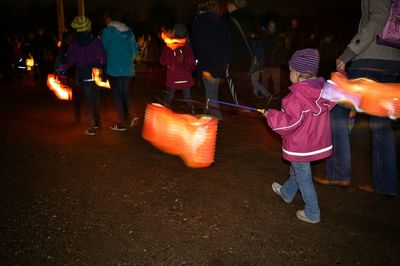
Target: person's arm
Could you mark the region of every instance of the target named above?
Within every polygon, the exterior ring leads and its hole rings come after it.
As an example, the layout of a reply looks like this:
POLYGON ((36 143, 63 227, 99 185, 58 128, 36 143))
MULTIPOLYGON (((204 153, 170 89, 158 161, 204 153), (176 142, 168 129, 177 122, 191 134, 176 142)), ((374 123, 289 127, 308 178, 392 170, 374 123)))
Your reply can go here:
POLYGON ((277 110, 275 109, 271 109, 264 115, 267 119, 268 124, 274 132, 282 136, 289 134, 298 128, 302 124, 304 112, 308 112, 303 110, 302 110, 301 106, 294 97, 287 96, 290 98, 286 98, 282 104, 282 111, 277 110))
POLYGON ((372 1, 369 1, 369 8, 368 10, 369 14, 362 14, 365 16, 369 15, 368 21, 358 32, 353 38, 344 51, 339 57, 336 61, 336 65, 338 70, 344 70, 346 62, 347 63, 359 54, 368 48, 371 43, 376 41, 376 37, 378 33, 382 30, 387 19, 389 14, 390 6, 390 0, 376 0, 372 1))

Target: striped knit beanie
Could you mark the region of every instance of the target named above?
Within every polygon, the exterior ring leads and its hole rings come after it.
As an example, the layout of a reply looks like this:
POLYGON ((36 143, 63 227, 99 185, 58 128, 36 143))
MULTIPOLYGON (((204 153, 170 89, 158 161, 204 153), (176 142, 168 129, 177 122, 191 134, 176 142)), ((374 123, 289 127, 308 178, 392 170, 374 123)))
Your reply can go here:
POLYGON ((80 32, 91 31, 91 22, 87 17, 83 16, 76 16, 73 20, 71 24, 71 27, 75 29, 76 29, 77 32, 80 32))
POLYGON ((318 72, 319 66, 320 56, 318 51, 319 50, 315 49, 308 48, 306 49, 299 50, 294 53, 289 61, 289 67, 301 73, 310 73, 315 74, 318 72))

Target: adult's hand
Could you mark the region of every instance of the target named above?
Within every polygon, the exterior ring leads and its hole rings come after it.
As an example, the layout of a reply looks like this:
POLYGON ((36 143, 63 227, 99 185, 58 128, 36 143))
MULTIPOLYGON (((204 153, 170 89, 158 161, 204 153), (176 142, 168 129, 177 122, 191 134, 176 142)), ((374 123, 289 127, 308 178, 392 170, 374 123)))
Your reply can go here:
POLYGON ((344 71, 345 69, 345 64, 342 60, 338 58, 337 60, 336 58, 336 69, 339 71, 344 71))

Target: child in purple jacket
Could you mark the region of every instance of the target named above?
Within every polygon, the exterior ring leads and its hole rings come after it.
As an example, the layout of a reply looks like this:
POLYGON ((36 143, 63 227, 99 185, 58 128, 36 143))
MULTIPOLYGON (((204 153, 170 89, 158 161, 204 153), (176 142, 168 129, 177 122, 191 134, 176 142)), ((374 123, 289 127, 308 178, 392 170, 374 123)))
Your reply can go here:
POLYGON ((290 75, 290 80, 292 84, 289 88, 292 92, 282 100, 282 111, 271 109, 263 115, 267 118, 268 124, 274 132, 282 136, 282 154, 283 158, 291 162, 290 173, 290 177, 282 186, 275 181, 272 185, 273 191, 282 198, 284 202, 288 203, 292 202, 298 190, 300 190, 305 205, 304 210, 299 210, 296 214, 299 219, 311 223, 318 223, 320 220, 320 211, 317 198, 312 179, 311 168, 310 162, 322 159, 328 157, 332 154, 332 144, 329 112, 335 104, 322 98, 323 85, 325 81, 322 77, 317 77, 317 73, 319 68, 319 52, 315 49, 303 49, 295 52, 289 61, 290 75))
POLYGON ((91 32, 91 22, 86 16, 76 16, 70 25, 77 31, 76 39, 69 47, 66 54, 66 61, 63 66, 65 69, 76 65, 76 82, 83 92, 83 103, 88 122, 88 127, 84 134, 94 136, 100 125, 100 111, 99 92, 92 77, 92 68, 96 67, 100 67, 106 62, 105 51, 99 38, 94 38, 91 32))

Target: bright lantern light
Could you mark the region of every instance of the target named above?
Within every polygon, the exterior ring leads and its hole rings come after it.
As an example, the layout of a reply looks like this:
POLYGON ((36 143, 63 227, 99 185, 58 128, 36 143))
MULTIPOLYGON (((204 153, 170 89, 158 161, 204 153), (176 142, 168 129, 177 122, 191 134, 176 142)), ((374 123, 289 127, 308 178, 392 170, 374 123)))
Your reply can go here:
POLYGON ((357 111, 361 111, 374 116, 383 117, 389 117, 393 119, 400 118, 400 103, 398 99, 400 96, 400 83, 380 83, 367 78, 348 79, 345 74, 338 72, 334 72, 331 76, 331 82, 326 84, 324 87, 325 91, 323 97, 331 100, 335 100, 339 102, 350 102, 356 107, 357 111))
POLYGON ((100 78, 101 73, 102 75, 102 70, 97 68, 93 68, 92 71, 92 78, 94 79, 97 86, 110 89, 110 85, 108 80, 104 81, 100 78))
POLYGON ((147 105, 145 116, 144 125, 142 133, 143 138, 150 142, 156 147, 167 153, 180 156, 188 167, 197 168, 202 168, 210 166, 214 161, 216 138, 218 124, 218 120, 213 117, 204 115, 196 117, 186 114, 178 114, 173 112, 169 109, 159 104, 153 103, 147 105))
POLYGON ((69 87, 63 84, 58 80, 54 74, 48 74, 47 83, 48 86, 50 90, 52 90, 58 99, 63 100, 72 100, 72 89, 69 87))
POLYGON ((174 50, 185 45, 187 41, 187 39, 185 38, 172 38, 168 37, 168 35, 164 32, 162 32, 161 35, 161 37, 167 46, 168 47, 172 50, 174 50))
POLYGON ((26 64, 27 68, 28 71, 32 70, 32 69, 34 66, 34 60, 32 56, 30 55, 32 54, 29 54, 26 60, 26 64))

